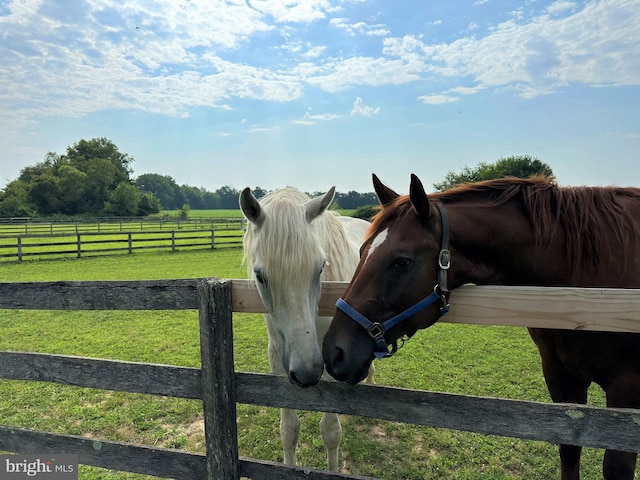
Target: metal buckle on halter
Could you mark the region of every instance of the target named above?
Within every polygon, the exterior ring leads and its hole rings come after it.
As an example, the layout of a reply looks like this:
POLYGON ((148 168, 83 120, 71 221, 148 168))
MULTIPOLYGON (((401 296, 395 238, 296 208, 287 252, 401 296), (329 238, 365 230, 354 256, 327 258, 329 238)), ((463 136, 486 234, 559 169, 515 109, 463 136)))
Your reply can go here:
POLYGON ((368 334, 375 340, 384 335, 384 330, 380 323, 376 322, 375 321, 367 330, 368 334))
POLYGON ((443 291, 438 283, 434 288, 434 293, 440 297, 440 302, 441 300, 442 305, 440 309, 440 314, 441 316, 445 314, 449 311, 449 304, 446 298, 445 292, 443 291))
POLYGON ((447 249, 442 249, 439 254, 438 260, 438 264, 441 270, 447 270, 450 268, 451 258, 451 254, 449 250, 447 249))

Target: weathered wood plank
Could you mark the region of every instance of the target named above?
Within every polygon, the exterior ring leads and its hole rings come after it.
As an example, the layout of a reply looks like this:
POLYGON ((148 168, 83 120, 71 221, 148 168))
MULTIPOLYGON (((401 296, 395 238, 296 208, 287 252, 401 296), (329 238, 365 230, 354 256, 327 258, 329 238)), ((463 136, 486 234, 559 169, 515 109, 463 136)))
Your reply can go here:
POLYGON ((197 296, 199 307, 201 359, 202 400, 204 413, 205 441, 207 456, 207 471, 209 480, 220 479, 239 480, 237 425, 236 400, 233 348, 233 331, 231 301, 231 282, 217 279, 199 280, 197 287, 197 296))
MULTIPOLYGON (((27 454, 59 454, 64 453, 77 454, 81 464, 166 478, 202 479, 206 477, 205 456, 184 451, 128 444, 61 434, 56 434, 0 425, 0 451, 27 454)), ((239 470, 242 477, 254 478, 264 480, 288 479, 293 480, 375 480, 365 477, 334 473, 313 469, 289 466, 273 462, 239 458, 239 470)))
MULTIPOLYGON (((559 287, 531 287, 477 286, 460 288, 451 293, 451 311, 439 321, 454 323, 611 331, 640 332, 640 289, 614 289, 559 287)), ((195 291, 197 279, 180 280, 73 282, 23 282, 0 283, 0 308, 31 309, 91 310, 153 310, 196 309, 195 291)), ((233 312, 264 313, 265 310, 252 280, 231 280, 233 312)), ((323 282, 320 314, 333 316, 336 302, 347 286, 347 282, 323 282)))
MULTIPOLYGON (((630 332, 640 333, 640 289, 617 289, 562 287, 490 286, 466 286, 453 291, 450 298, 451 310, 440 321, 451 323, 512 326, 630 332)), ((343 282, 324 282, 320 309, 322 314, 334 315, 335 303, 348 284, 343 282)))
POLYGON ((180 279, 176 280, 127 281, 98 281, 76 282, 67 281, 51 282, 8 282, 0 283, 0 309, 84 310, 172 310, 197 309, 196 298, 196 289, 197 279, 180 279))
POLYGON ((443 321, 454 323, 517 326, 526 326, 540 328, 555 328, 581 330, 640 332, 640 289, 614 289, 592 288, 556 287, 469 286, 458 289, 453 292, 450 299, 451 308, 449 314, 443 317, 443 321))
POLYGON ((279 463, 252 459, 245 459, 240 457, 240 473, 241 477, 245 477, 262 480, 376 480, 371 477, 357 476, 301 467, 296 467, 279 463))
POLYGON ((431 392, 367 385, 351 386, 334 382, 321 382, 318 386, 301 389, 291 384, 287 378, 261 374, 237 373, 237 393, 239 402, 274 407, 280 407, 339 413, 421 425, 550 442, 640 452, 640 409, 606 409, 570 404, 556 404, 431 392))
POLYGON ((201 399, 201 384, 200 369, 165 365, 97 359, 49 354, 17 352, 0 352, 0 379, 47 381, 61 384, 92 388, 194 399, 201 399))
POLYGON ((27 454, 77 454, 80 463, 93 466, 110 469, 150 475, 166 478, 186 478, 201 479, 206 477, 205 456, 182 451, 165 449, 100 440, 89 439, 81 437, 61 434, 54 434, 6 426, 0 426, 0 451, 27 454))
MULTIPOLYGON (((318 386, 305 389, 292 386, 286 377, 236 372, 237 401, 242 403, 320 411, 327 411, 446 428, 546 441, 553 443, 570 443, 599 448, 610 447, 638 451, 640 447, 640 410, 598 409, 584 406, 552 404, 446 394, 375 386, 359 385, 354 387, 333 382, 321 382, 318 386)), ((196 369, 30 353, 2 352, 0 356, 0 378, 47 381, 70 385, 188 398, 201 398, 200 370, 196 369)))
MULTIPOLYGON (((640 289, 614 289, 558 287, 470 286, 457 289, 451 294, 450 302, 451 306, 449 313, 439 321, 450 323, 514 326, 545 328, 576 329, 604 331, 619 331, 640 333, 640 289)), ((252 312, 261 313, 265 311, 252 280, 233 280, 233 309, 237 312, 252 312)), ((320 314, 332 316, 335 312, 335 303, 345 290, 348 282, 322 282, 322 295, 319 307, 320 314)))

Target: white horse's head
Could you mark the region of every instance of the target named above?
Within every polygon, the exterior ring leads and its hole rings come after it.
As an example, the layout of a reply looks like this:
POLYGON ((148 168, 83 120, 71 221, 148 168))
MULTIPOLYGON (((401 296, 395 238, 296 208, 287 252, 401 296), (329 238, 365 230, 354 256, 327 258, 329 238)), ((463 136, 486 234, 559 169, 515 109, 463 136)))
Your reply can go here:
POLYGON ((265 317, 271 340, 281 357, 284 370, 292 382, 303 387, 317 384, 324 370, 324 361, 319 347, 316 322, 321 291, 321 276, 328 261, 316 224, 321 224, 321 217, 333 199, 335 189, 331 188, 325 195, 310 200, 304 193, 292 188, 286 188, 265 196, 259 203, 248 187, 240 194, 240 206, 249 223, 244 238, 244 253, 249 275, 255 280, 258 291, 268 313, 265 317))

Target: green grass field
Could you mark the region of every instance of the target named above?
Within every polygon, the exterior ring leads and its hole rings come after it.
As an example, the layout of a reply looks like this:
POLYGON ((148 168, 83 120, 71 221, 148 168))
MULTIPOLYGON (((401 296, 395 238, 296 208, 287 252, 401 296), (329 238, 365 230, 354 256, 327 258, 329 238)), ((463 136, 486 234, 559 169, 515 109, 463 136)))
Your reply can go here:
MULTIPOLYGON (((342 471, 388 479, 543 479, 559 477, 556 447, 548 444, 343 416, 342 471)), ((549 401, 540 368, 537 352, 525 329, 438 324, 417 334, 394 358, 376 362, 378 383, 408 388, 541 401, 549 401)), ((32 382, 0 381, 0 416, 3 424, 123 441, 204 452, 200 402, 187 400, 112 392, 32 382)), ((55 353, 199 367, 198 312, 104 312, 0 311, 0 349, 55 353)), ((216 277, 245 278, 240 249, 228 249, 170 253, 157 252, 78 259, 13 262, 0 264, 0 281, 109 280, 216 277)), ((238 405, 240 455, 275 461, 282 461, 277 409, 238 405)), ((260 315, 238 314, 234 316, 236 370, 268 372, 266 331, 260 315)), ((322 469, 325 465, 324 449, 318 433, 319 413, 301 412, 302 428, 298 452, 299 464, 322 469)), ((582 468, 584 479, 602 478, 600 471, 602 451, 584 448, 582 468)), ((80 479, 140 479, 148 477, 81 466, 80 479)), ((594 404, 603 405, 601 392, 593 389, 594 404)))

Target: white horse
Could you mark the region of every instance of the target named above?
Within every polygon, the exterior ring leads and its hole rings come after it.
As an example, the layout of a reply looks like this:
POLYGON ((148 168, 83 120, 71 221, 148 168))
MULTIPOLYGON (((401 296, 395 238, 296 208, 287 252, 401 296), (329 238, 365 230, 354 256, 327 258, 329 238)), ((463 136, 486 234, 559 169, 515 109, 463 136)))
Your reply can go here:
MULTIPOLYGON (((313 199, 291 187, 273 192, 258 201, 247 187, 240 194, 240 206, 249 223, 243 240, 245 261, 250 278, 254 278, 258 291, 268 313, 264 316, 268 334, 268 354, 271 371, 277 374, 287 374, 291 382, 302 387, 316 385, 325 371, 321 350, 322 341, 331 321, 331 317, 318 316, 318 303, 321 293, 321 280, 350 281, 359 260, 359 247, 369 223, 363 220, 341 216, 327 208, 334 198, 334 186, 324 195, 313 199)), ((342 433, 337 413, 323 413, 319 428, 327 451, 328 469, 338 471, 338 449, 342 433)), ((280 427, 285 463, 295 465, 300 423, 295 410, 282 409, 280 427)), ((372 382, 373 368, 368 379, 372 382)))

